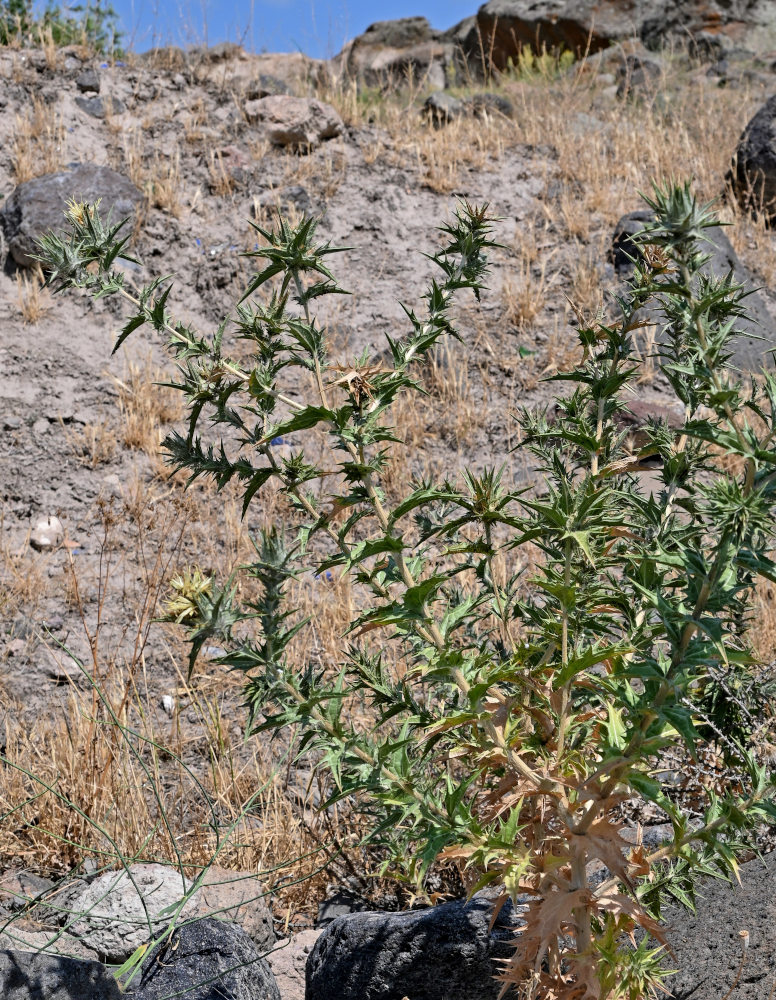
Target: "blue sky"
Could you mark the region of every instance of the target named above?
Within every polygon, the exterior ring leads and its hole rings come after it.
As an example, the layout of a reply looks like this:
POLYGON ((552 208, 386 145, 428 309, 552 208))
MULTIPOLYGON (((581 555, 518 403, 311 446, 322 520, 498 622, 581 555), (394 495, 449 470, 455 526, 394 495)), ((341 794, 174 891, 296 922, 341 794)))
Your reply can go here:
POLYGON ((302 51, 315 57, 328 57, 339 51, 345 40, 359 33, 375 21, 417 15, 426 16, 435 28, 446 29, 476 11, 482 0, 386 0, 375 3, 360 3, 354 0, 236 0, 232 3, 223 3, 218 0, 112 0, 124 33, 124 45, 131 43, 137 52, 159 44, 191 45, 224 41, 240 41, 249 49, 256 51, 302 51))

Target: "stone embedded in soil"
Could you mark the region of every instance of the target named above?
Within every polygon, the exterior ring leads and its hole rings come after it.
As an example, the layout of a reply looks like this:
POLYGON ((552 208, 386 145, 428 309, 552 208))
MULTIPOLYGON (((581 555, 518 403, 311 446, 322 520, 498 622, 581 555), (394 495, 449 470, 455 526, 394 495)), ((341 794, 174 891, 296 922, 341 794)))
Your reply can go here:
POLYGON ((340 135, 344 130, 344 122, 332 106, 322 101, 285 95, 276 95, 255 100, 246 101, 242 107, 249 122, 261 125, 269 141, 278 146, 289 146, 302 149, 315 147, 324 140, 340 135))
POLYGON ((87 69, 76 78, 76 85, 81 93, 99 93, 100 87, 100 79, 98 73, 93 69, 87 69))
POLYGON ((0 954, 0 996, 5 1000, 86 1000, 119 1000, 121 995, 117 984, 110 970, 96 962, 4 949, 0 954))
MULTIPOLYGON (((130 866, 131 878, 124 872, 108 872, 98 877, 70 901, 72 913, 84 914, 69 927, 70 932, 87 942, 106 961, 122 963, 147 939, 149 931, 143 899, 156 934, 165 928, 168 918, 159 917, 161 911, 180 902, 184 893, 189 891, 193 883, 171 868, 158 864, 138 864, 130 866)), ((229 872, 213 867, 207 873, 205 883, 183 909, 181 919, 190 919, 218 911, 220 916, 241 925, 260 949, 268 950, 274 942, 272 920, 264 898, 262 885, 252 874, 229 872)))
POLYGON ((176 928, 170 939, 151 951, 143 963, 141 974, 128 987, 125 996, 138 1000, 161 1000, 173 996, 184 996, 189 1000, 281 1000, 281 996, 270 968, 253 942, 239 926, 221 920, 204 919, 176 928))
POLYGON ((108 96, 104 97, 76 97, 75 102, 77 106, 86 113, 93 117, 101 120, 110 114, 122 114, 126 109, 124 102, 117 98, 108 96))
POLYGON ((509 942, 514 938, 514 912, 509 904, 501 910, 493 930, 489 930, 492 908, 487 899, 476 897, 468 903, 459 900, 432 908, 399 913, 383 912, 356 913, 338 918, 323 931, 309 956, 306 972, 306 1000, 364 1000, 402 1000, 405 996, 417 1000, 448 1000, 459 997, 469 1000, 497 1000, 501 985, 492 977, 498 972, 497 959, 507 957, 515 950, 509 942))
POLYGON ((18 185, 6 200, 0 212, 0 226, 4 232, 11 255, 16 263, 24 267, 35 266, 35 256, 39 251, 35 241, 49 231, 61 231, 65 229, 65 211, 69 199, 92 203, 101 200, 101 217, 116 222, 133 215, 143 196, 128 178, 108 167, 83 162, 70 170, 44 175, 18 185))
POLYGON ((30 546, 39 551, 50 550, 58 547, 64 541, 64 528, 59 518, 51 514, 38 520, 35 525, 30 536, 30 546))

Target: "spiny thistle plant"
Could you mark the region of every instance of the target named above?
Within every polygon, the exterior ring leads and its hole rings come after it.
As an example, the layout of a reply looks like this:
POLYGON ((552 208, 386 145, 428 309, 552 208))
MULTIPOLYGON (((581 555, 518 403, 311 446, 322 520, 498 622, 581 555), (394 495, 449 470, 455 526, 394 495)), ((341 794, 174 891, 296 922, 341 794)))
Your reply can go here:
POLYGON ((482 290, 493 231, 486 211, 463 203, 443 232, 422 316, 406 309, 407 333, 388 342, 389 364, 362 356, 349 367, 331 364, 325 333, 310 311, 317 298, 341 292, 327 263, 337 249, 316 241, 314 220, 258 231, 266 244, 246 255, 261 262, 231 322, 252 353, 249 362, 231 359, 225 349, 226 320, 212 336, 201 336, 168 315, 169 279, 160 278, 133 295, 113 263, 128 256, 120 225, 105 225, 92 207, 71 207, 69 236, 44 238, 41 250, 53 289, 83 288, 97 297, 120 293, 134 308, 115 345, 145 323, 167 335, 190 416, 187 430, 165 441, 171 466, 224 485, 238 482, 246 512, 267 484, 284 494, 296 515, 298 531, 266 530, 256 540, 256 560, 243 570, 259 584, 260 596, 241 608, 234 580, 222 585, 194 573, 176 580, 168 616, 189 630, 193 657, 210 636, 227 650, 219 663, 243 672, 251 733, 297 726, 300 751, 332 775, 332 801, 347 797, 372 817, 371 839, 382 849, 386 869, 413 881, 421 893, 430 867, 441 858, 456 863, 472 892, 489 885, 499 908, 512 899, 516 923, 514 951, 499 977, 523 999, 583 1000, 655 996, 663 979, 659 914, 667 898, 690 904, 700 876, 736 874, 736 859, 759 823, 775 819, 771 778, 745 745, 743 730, 722 731, 714 713, 724 698, 724 678, 749 669, 754 659, 745 634, 752 592, 759 577, 776 580, 772 551, 776 506, 776 379, 769 371, 745 380, 731 364, 731 344, 744 309, 742 288, 708 274, 703 233, 718 222, 686 186, 666 185, 646 199, 657 220, 643 232, 628 293, 617 300, 618 320, 579 324, 583 358, 575 369, 552 377, 560 391, 552 412, 519 412, 523 448, 535 458, 536 480, 519 491, 507 489, 503 469, 468 470, 458 482, 417 481, 400 502, 390 503, 382 484, 390 449, 399 447, 389 414, 399 394, 418 392, 421 366, 441 339, 458 336, 449 313, 456 292, 482 290), (339 673, 291 667, 289 645, 305 623, 287 602, 289 580, 308 568, 351 576, 362 608, 351 623, 339 673), (651 419, 644 448, 632 454, 621 420, 641 365, 634 341, 647 305, 663 317, 658 361, 685 415, 679 430, 651 419), (709 790, 703 816, 689 816, 667 772, 667 759, 689 762, 723 742, 736 778, 709 790), (664 812, 674 834, 655 849, 625 838, 622 808, 627 799, 651 803, 664 812), (304 436, 314 428, 324 429, 332 448, 324 464, 314 461, 304 436), (371 703, 375 723, 367 727, 349 710, 356 701, 371 703))

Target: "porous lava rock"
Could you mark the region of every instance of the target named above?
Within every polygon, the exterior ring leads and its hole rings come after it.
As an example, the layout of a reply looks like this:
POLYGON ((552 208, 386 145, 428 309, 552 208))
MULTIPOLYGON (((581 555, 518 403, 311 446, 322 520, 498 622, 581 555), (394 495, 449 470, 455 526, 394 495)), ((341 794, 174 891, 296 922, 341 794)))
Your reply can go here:
POLYGON ((121 995, 117 983, 110 971, 98 962, 3 949, 0 953, 0 996, 5 1000, 120 1000, 121 995))
POLYGON ((776 96, 772 96, 755 114, 744 129, 735 151, 733 166, 728 174, 728 180, 739 203, 746 210, 757 212, 763 211, 771 224, 776 223, 776 96))
POLYGON ((306 1000, 401 1000, 448 1000, 459 997, 469 1000, 497 1000, 501 984, 493 978, 498 971, 497 959, 509 957, 513 950, 515 914, 511 907, 502 908, 493 930, 489 930, 492 908, 488 899, 476 897, 468 902, 458 900, 432 908, 405 912, 377 912, 355 913, 336 918, 321 934, 308 958, 306 973, 306 1000))
POLYGON ((131 216, 142 199, 141 193, 127 177, 106 166, 84 163, 71 170, 43 175, 18 185, 9 196, 0 211, 0 220, 11 256, 18 265, 28 267, 35 265, 34 255, 38 253, 36 240, 49 231, 59 231, 65 228, 64 214, 69 200, 93 203, 99 200, 102 218, 117 221, 131 216))
POLYGON ((261 125, 267 138, 275 145, 309 149, 320 144, 324 140, 335 137, 344 131, 344 125, 340 116, 332 106, 322 101, 285 95, 276 95, 244 102, 244 111, 249 122, 261 125))
POLYGON ((139 978, 131 983, 124 995, 135 1000, 162 1000, 176 995, 191 1000, 282 1000, 270 968, 250 938, 237 925, 213 919, 201 919, 175 929, 167 940, 150 951, 143 964, 139 978))

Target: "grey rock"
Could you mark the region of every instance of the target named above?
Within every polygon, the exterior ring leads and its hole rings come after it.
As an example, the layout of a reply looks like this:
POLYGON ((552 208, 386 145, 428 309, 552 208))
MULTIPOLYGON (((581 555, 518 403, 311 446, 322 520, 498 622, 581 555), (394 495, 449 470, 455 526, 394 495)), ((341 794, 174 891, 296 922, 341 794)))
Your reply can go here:
POLYGON ((469 1000, 497 1000, 501 985, 492 977, 498 972, 497 959, 508 957, 512 952, 514 911, 507 905, 500 913, 493 931, 489 931, 491 904, 480 896, 469 902, 456 901, 428 909, 396 913, 370 912, 339 917, 322 932, 309 956, 306 972, 306 1000, 404 1000, 448 1000, 460 997, 469 1000))
POLYGON ((394 48, 404 48, 421 43, 436 40, 438 33, 434 32, 427 18, 420 16, 416 16, 390 20, 381 21, 371 24, 357 39, 361 45, 384 46, 394 48))
POLYGON ((285 82, 269 74, 259 74, 256 78, 249 81, 246 87, 245 95, 248 100, 257 100, 268 96, 279 95, 289 95, 291 91, 285 82))
POLYGON ((13 415, 6 416, 3 421, 3 429, 9 431, 13 431, 21 429, 23 425, 23 421, 20 417, 13 415))
POLYGON ((87 69, 76 78, 76 85, 81 93, 99 93, 100 89, 100 79, 98 73, 93 69, 87 69))
POLYGON ((410 17, 394 20, 376 22, 349 43, 336 58, 346 76, 356 79, 367 86, 392 87, 405 86, 411 79, 416 86, 420 81, 435 88, 444 88, 455 54, 454 45, 442 37, 441 33, 433 30, 425 17, 410 17))
POLYGON ((34 263, 33 255, 37 253, 35 240, 47 232, 64 229, 64 214, 68 200, 72 198, 92 203, 100 199, 103 218, 110 216, 114 222, 132 214, 143 196, 127 178, 108 167, 81 163, 72 170, 42 176, 18 185, 7 199, 0 211, 0 224, 3 228, 10 252, 17 264, 31 267, 34 263))
MULTIPOLYGON (((711 272, 718 278, 725 277, 732 268, 734 280, 751 292, 744 301, 744 306, 750 318, 739 318, 736 322, 741 333, 734 342, 733 361, 744 370, 756 370, 765 365, 770 367, 773 363, 767 352, 776 348, 776 327, 761 296, 753 290, 756 286, 751 275, 738 258, 723 228, 718 226, 705 231, 706 238, 711 242, 704 245, 704 252, 711 255, 710 266, 711 272)), ((631 238, 643 229, 645 224, 655 218, 649 210, 638 210, 622 217, 616 225, 612 239, 611 260, 620 276, 627 274, 632 266, 628 258, 635 256, 640 252, 631 238)), ((658 323, 659 315, 650 313, 645 319, 658 323)))
MULTIPOLYGON (((135 864, 130 867, 131 878, 126 872, 108 872, 98 877, 74 896, 70 905, 73 912, 84 914, 69 926, 69 932, 87 942, 92 949, 107 961, 122 963, 149 935, 148 917, 156 933, 165 928, 168 918, 158 916, 166 908, 178 903, 193 884, 173 869, 159 864, 135 864)), ((218 913, 242 925, 258 946, 265 950, 272 946, 274 938, 271 916, 264 900, 262 886, 253 876, 211 868, 206 875, 205 882, 187 903, 182 912, 182 920, 218 913)))
POLYGON ((340 135, 344 130, 342 119, 331 105, 314 99, 301 98, 285 95, 277 95, 245 102, 244 109, 248 121, 262 125, 267 138, 275 145, 288 146, 302 149, 314 147, 324 140, 340 135))
POLYGON ((701 887, 697 901, 697 911, 694 915, 678 907, 666 910, 664 917, 668 942, 675 953, 666 960, 667 967, 680 971, 665 981, 675 1000, 719 1000, 727 995, 733 983, 742 958, 742 931, 749 931, 749 946, 739 982, 730 996, 732 1000, 766 1000, 773 985, 776 966, 776 937, 772 932, 776 914, 776 854, 769 854, 763 860, 753 860, 740 867, 741 883, 710 880, 701 887))
POLYGON ((423 106, 423 113, 437 128, 461 116, 464 111, 464 105, 462 101, 443 91, 436 91, 429 96, 423 106))
POLYGON ((279 990, 269 967, 250 938, 237 925, 212 919, 201 919, 176 929, 169 940, 151 951, 143 964, 139 979, 130 984, 125 996, 138 1000, 156 1000, 184 994, 187 1000, 281 1000, 279 990))
POLYGON ((114 1000, 119 1000, 121 995, 117 984, 110 971, 98 963, 61 957, 3 949, 0 953, 0 995, 5 1000, 114 1000))
POLYGON ((773 96, 761 107, 747 125, 739 140, 735 153, 733 164, 727 178, 739 203, 744 209, 756 213, 763 211, 771 224, 776 220, 776 96, 773 96))
POLYGON ((79 108, 91 116, 101 120, 110 114, 120 114, 126 111, 126 106, 123 101, 115 97, 105 96, 107 97, 75 97, 75 103, 79 108))

